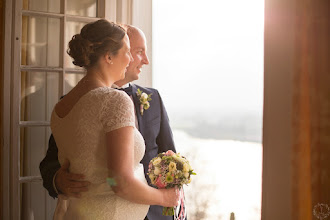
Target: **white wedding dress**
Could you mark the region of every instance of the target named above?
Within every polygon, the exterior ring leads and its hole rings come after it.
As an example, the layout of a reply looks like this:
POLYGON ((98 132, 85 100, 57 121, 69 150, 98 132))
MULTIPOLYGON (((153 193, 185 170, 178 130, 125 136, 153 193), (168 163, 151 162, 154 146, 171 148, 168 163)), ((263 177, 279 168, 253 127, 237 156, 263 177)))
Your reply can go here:
POLYGON ((149 205, 137 204, 118 197, 107 183, 108 171, 107 167, 106 132, 127 126, 134 126, 134 160, 134 173, 136 177, 147 184, 144 174, 143 167, 140 163, 145 151, 145 147, 144 140, 140 133, 135 127, 134 105, 129 97, 125 92, 106 87, 99 87, 83 95, 67 115, 61 119, 54 110, 51 117, 51 128, 58 147, 58 155, 59 161, 62 165, 66 157, 70 162, 70 172, 75 173, 84 174, 86 179, 91 182, 88 192, 83 193, 81 198, 72 198, 64 199, 60 196, 58 200, 58 204, 54 215, 54 219, 58 219, 101 220, 105 219, 122 220, 143 220, 148 212, 149 205))

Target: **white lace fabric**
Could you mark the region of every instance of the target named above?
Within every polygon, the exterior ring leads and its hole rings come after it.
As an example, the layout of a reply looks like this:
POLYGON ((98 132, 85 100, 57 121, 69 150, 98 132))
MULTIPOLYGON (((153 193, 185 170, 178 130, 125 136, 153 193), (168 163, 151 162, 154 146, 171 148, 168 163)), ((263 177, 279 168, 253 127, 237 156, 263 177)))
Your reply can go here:
POLYGON ((139 179, 147 184, 144 176, 143 165, 139 163, 143 157, 145 149, 144 139, 140 133, 135 127, 134 105, 125 92, 105 87, 101 87, 90 91, 81 98, 64 118, 59 118, 54 110, 51 117, 51 128, 58 147, 58 157, 61 164, 67 159, 70 161, 70 172, 84 174, 87 180, 91 182, 88 192, 82 194, 82 198, 77 199, 71 198, 65 200, 59 197, 59 207, 67 207, 67 209, 59 208, 55 213, 56 219, 116 219, 143 220, 150 206, 133 203, 116 196, 106 181, 108 174, 106 152, 106 132, 108 132, 123 127, 130 126, 134 127, 134 175, 139 179))

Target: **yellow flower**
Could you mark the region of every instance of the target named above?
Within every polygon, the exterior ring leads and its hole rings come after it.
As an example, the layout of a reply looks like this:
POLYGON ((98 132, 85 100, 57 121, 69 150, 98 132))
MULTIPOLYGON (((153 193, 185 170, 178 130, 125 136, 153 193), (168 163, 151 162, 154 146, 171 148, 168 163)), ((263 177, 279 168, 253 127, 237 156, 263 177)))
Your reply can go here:
POLYGON ((170 162, 169 167, 169 171, 171 172, 176 170, 176 163, 172 162, 170 162))
POLYGON ((189 177, 189 173, 187 172, 182 173, 184 174, 185 178, 188 178, 189 177))
POLYGON ((185 172, 189 172, 189 164, 185 163, 183 165, 183 171, 185 172))
POLYGON ((170 183, 173 182, 174 179, 172 175, 170 174, 172 173, 167 173, 166 178, 166 182, 170 183))
POLYGON ((161 162, 161 158, 159 157, 158 157, 153 161, 153 165, 156 166, 161 162))
POLYGON ((146 101, 143 106, 143 107, 145 110, 149 109, 150 105, 151 104, 147 101, 146 101))
POLYGON ((150 174, 149 177, 151 181, 152 184, 155 184, 155 181, 156 177, 152 174, 150 174))

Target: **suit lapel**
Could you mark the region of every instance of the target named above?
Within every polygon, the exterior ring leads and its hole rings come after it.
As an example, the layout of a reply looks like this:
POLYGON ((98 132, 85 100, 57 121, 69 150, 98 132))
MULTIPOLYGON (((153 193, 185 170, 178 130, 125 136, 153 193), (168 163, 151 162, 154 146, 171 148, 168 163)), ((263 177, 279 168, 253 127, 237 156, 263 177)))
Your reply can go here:
POLYGON ((138 122, 139 130, 143 137, 144 128, 143 124, 141 123, 143 123, 143 119, 140 113, 140 103, 136 93, 137 93, 137 89, 138 89, 135 84, 132 84, 132 94, 135 108, 135 112, 137 116, 138 122))

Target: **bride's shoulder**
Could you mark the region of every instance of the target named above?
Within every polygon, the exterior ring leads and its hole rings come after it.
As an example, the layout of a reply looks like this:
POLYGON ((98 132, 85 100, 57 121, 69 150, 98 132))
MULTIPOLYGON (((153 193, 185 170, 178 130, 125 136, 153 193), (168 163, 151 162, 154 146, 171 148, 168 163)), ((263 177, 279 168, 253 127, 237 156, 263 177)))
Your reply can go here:
POLYGON ((100 87, 93 89, 91 92, 93 96, 100 96, 98 97, 107 96, 115 96, 118 92, 117 90, 110 87, 100 87))
POLYGON ((101 88, 100 89, 100 93, 102 93, 102 95, 111 97, 120 98, 125 98, 123 99, 129 98, 125 92, 120 90, 109 87, 103 87, 101 88))
POLYGON ((102 88, 98 88, 97 91, 94 92, 94 96, 98 97, 103 102, 110 103, 108 102, 115 103, 121 103, 132 102, 132 101, 128 95, 123 91, 108 87, 100 87, 102 88))

